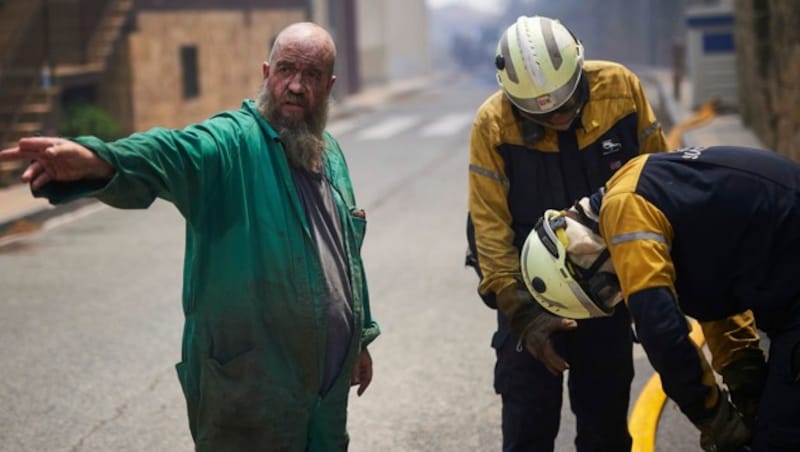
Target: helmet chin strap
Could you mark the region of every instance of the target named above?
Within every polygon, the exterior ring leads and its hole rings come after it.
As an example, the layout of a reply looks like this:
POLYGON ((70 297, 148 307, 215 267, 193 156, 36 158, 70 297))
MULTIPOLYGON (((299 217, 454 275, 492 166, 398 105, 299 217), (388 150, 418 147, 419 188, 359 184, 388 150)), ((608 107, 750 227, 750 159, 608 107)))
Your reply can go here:
MULTIPOLYGON (((588 269, 580 270, 573 276, 580 286, 593 302, 602 308, 610 310, 620 298, 616 296, 619 292, 619 283, 615 274, 608 272, 600 272, 599 270, 610 258, 610 253, 608 248, 604 248, 588 269)), ((573 267, 581 268, 575 265, 573 267)))
POLYGON ((594 234, 599 234, 599 221, 596 213, 591 211, 591 207, 587 205, 585 208, 581 201, 585 198, 582 198, 574 203, 573 208, 577 215, 571 215, 569 216, 591 230, 594 234))
POLYGON ((604 248, 602 252, 598 256, 590 266, 589 268, 585 269, 585 273, 581 276, 586 279, 590 279, 596 275, 599 269, 610 257, 610 253, 608 248, 604 248))

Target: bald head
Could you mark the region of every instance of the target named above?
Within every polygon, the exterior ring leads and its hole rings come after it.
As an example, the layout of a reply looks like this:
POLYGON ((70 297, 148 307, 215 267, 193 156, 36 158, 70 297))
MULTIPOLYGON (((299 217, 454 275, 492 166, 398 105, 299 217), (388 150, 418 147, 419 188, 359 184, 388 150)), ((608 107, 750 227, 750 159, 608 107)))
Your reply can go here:
POLYGON ((322 27, 314 23, 308 22, 298 22, 290 25, 283 29, 275 39, 269 58, 270 65, 287 49, 292 49, 301 47, 310 52, 309 56, 313 58, 322 65, 329 69, 332 74, 336 55, 336 50, 334 42, 330 34, 322 27))

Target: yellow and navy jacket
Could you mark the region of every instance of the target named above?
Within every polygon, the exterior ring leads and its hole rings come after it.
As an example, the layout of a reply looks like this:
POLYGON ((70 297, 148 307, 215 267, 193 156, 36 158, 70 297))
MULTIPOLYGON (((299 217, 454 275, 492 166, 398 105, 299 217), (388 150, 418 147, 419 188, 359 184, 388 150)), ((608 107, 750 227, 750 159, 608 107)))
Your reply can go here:
MULTIPOLYGON (((703 418, 716 403, 717 391, 713 375, 701 351, 690 341, 684 313, 701 321, 718 321, 747 310, 752 310, 758 327, 770 334, 800 323, 800 280, 797 273, 797 260, 800 255, 800 166, 773 152, 739 147, 685 148, 676 152, 640 156, 630 161, 607 182, 605 194, 599 192, 592 197, 594 208, 599 207, 600 232, 608 245, 623 295, 635 322, 638 335, 654 367, 660 374, 665 391, 694 423, 703 418)), ((744 325, 745 338, 736 347, 756 347, 758 338, 752 325, 744 325), (756 337, 747 337, 748 330, 756 337)), ((707 341, 724 341, 725 337, 707 337, 707 341)), ((716 334, 725 335, 724 328, 718 328, 716 334)))
MULTIPOLYGON (((492 295, 520 280, 519 252, 525 239, 539 217, 549 208, 568 205, 600 188, 613 173, 629 159, 640 154, 666 150, 666 141, 662 130, 635 74, 619 64, 602 61, 586 61, 583 74, 588 100, 570 130, 562 132, 545 128, 537 141, 524 140, 521 125, 504 93, 500 90, 487 99, 477 112, 471 131, 468 208, 474 228, 474 241, 469 244, 475 248, 482 279, 479 290, 483 297, 492 295)), ((468 236, 472 226, 468 224, 468 236)))

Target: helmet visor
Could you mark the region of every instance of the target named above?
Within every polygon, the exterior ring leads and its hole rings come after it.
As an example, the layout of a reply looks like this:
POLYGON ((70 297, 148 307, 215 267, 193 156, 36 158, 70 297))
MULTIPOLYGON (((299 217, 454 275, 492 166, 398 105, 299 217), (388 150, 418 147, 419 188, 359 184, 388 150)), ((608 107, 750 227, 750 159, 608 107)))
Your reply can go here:
MULTIPOLYGON (((566 266, 572 276, 576 281, 587 296, 603 311, 610 313, 613 309, 622 299, 619 283, 617 276, 611 272, 599 271, 592 269, 585 269, 573 264, 566 266)), ((608 255, 600 255, 596 263, 601 264, 608 259, 608 255)))
POLYGON ((568 128, 579 114, 584 104, 582 90, 579 88, 574 91, 570 98, 559 107, 551 111, 544 113, 533 113, 520 109, 521 115, 525 118, 543 126, 560 130, 564 130, 568 128))

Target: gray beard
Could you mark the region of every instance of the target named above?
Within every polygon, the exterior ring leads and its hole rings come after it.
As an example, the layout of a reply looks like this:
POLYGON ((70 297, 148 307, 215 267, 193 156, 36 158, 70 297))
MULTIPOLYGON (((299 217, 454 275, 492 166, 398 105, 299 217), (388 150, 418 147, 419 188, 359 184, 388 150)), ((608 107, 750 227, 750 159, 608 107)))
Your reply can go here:
POLYGON ((288 160, 292 166, 316 173, 320 171, 322 154, 325 148, 325 142, 321 137, 328 119, 329 103, 328 98, 315 110, 306 115, 301 119, 287 118, 281 115, 279 109, 265 83, 264 82, 256 100, 256 106, 261 115, 276 131, 280 137, 288 160))

